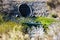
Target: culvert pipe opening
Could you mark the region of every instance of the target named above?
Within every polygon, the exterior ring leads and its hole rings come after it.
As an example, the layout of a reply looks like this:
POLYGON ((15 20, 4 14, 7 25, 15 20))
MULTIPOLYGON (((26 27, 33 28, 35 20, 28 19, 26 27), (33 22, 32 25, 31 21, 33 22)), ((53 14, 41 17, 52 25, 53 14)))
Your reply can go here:
POLYGON ((30 7, 26 4, 21 4, 19 7, 19 11, 21 14, 21 16, 25 17, 29 16, 31 12, 30 7))

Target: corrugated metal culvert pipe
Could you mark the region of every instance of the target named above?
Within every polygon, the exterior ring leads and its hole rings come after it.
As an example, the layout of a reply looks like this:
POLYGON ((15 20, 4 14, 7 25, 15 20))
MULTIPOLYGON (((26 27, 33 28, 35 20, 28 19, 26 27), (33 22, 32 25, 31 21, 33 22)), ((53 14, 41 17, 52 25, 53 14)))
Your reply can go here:
POLYGON ((8 15, 9 13, 9 18, 12 19, 15 17, 19 16, 19 17, 23 16, 21 17, 29 17, 36 16, 34 17, 40 16, 44 16, 44 17, 49 15, 49 10, 48 10, 46 2, 42 2, 38 1, 40 2, 37 1, 35 2, 19 2, 21 3, 12 2, 3 6, 4 8, 3 7, 3 12, 7 13, 8 15), (8 6, 7 7, 7 5, 8 5, 8 6), (5 7, 6 7, 6 8, 5 9, 5 7))
POLYGON ((19 7, 19 11, 21 15, 21 16, 25 17, 30 16, 31 12, 32 14, 32 9, 31 8, 28 4, 24 3, 25 4, 21 4, 19 7))
POLYGON ((38 1, 40 2, 37 1, 35 2, 24 2, 20 3, 19 8, 18 7, 19 13, 22 15, 20 16, 26 17, 31 16, 29 17, 36 16, 48 16, 49 14, 49 10, 47 6, 46 2, 42 2, 38 1))

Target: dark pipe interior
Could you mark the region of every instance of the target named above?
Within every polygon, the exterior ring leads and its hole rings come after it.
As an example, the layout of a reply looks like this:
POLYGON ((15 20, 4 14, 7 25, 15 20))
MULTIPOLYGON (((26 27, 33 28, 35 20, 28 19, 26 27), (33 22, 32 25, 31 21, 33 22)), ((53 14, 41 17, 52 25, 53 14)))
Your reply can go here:
POLYGON ((19 6, 19 10, 22 16, 25 17, 29 16, 31 11, 30 12, 30 8, 27 4, 23 4, 19 6))

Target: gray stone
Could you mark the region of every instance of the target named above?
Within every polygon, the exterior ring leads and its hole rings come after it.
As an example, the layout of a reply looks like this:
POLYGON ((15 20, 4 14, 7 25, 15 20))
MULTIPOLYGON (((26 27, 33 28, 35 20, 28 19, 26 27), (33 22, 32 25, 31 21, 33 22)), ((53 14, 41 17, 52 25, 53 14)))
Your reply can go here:
POLYGON ((3 1, 3 12, 11 13, 11 12, 16 15, 17 14, 21 14, 19 15, 23 14, 19 12, 19 6, 25 3, 29 6, 31 10, 30 9, 31 12, 29 16, 48 16, 49 14, 48 9, 46 3, 47 2, 42 1, 41 3, 41 1, 29 2, 22 2, 18 1, 6 0, 7 1, 3 1))

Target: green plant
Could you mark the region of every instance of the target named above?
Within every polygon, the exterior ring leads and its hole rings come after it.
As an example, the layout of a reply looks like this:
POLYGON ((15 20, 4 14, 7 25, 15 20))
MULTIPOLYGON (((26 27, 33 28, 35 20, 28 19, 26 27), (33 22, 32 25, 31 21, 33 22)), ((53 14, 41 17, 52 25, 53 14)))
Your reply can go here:
POLYGON ((35 20, 35 22, 41 22, 43 26, 44 30, 48 29, 48 26, 52 23, 56 21, 57 20, 55 20, 52 18, 41 17, 37 17, 35 20))
POLYGON ((8 21, 10 22, 5 22, 1 24, 0 25, 0 33, 8 32, 9 31, 13 29, 17 24, 14 22, 12 22, 8 21))
POLYGON ((37 17, 35 21, 37 22, 41 22, 44 26, 44 24, 49 25, 53 22, 55 21, 57 21, 52 18, 41 17, 37 17))

